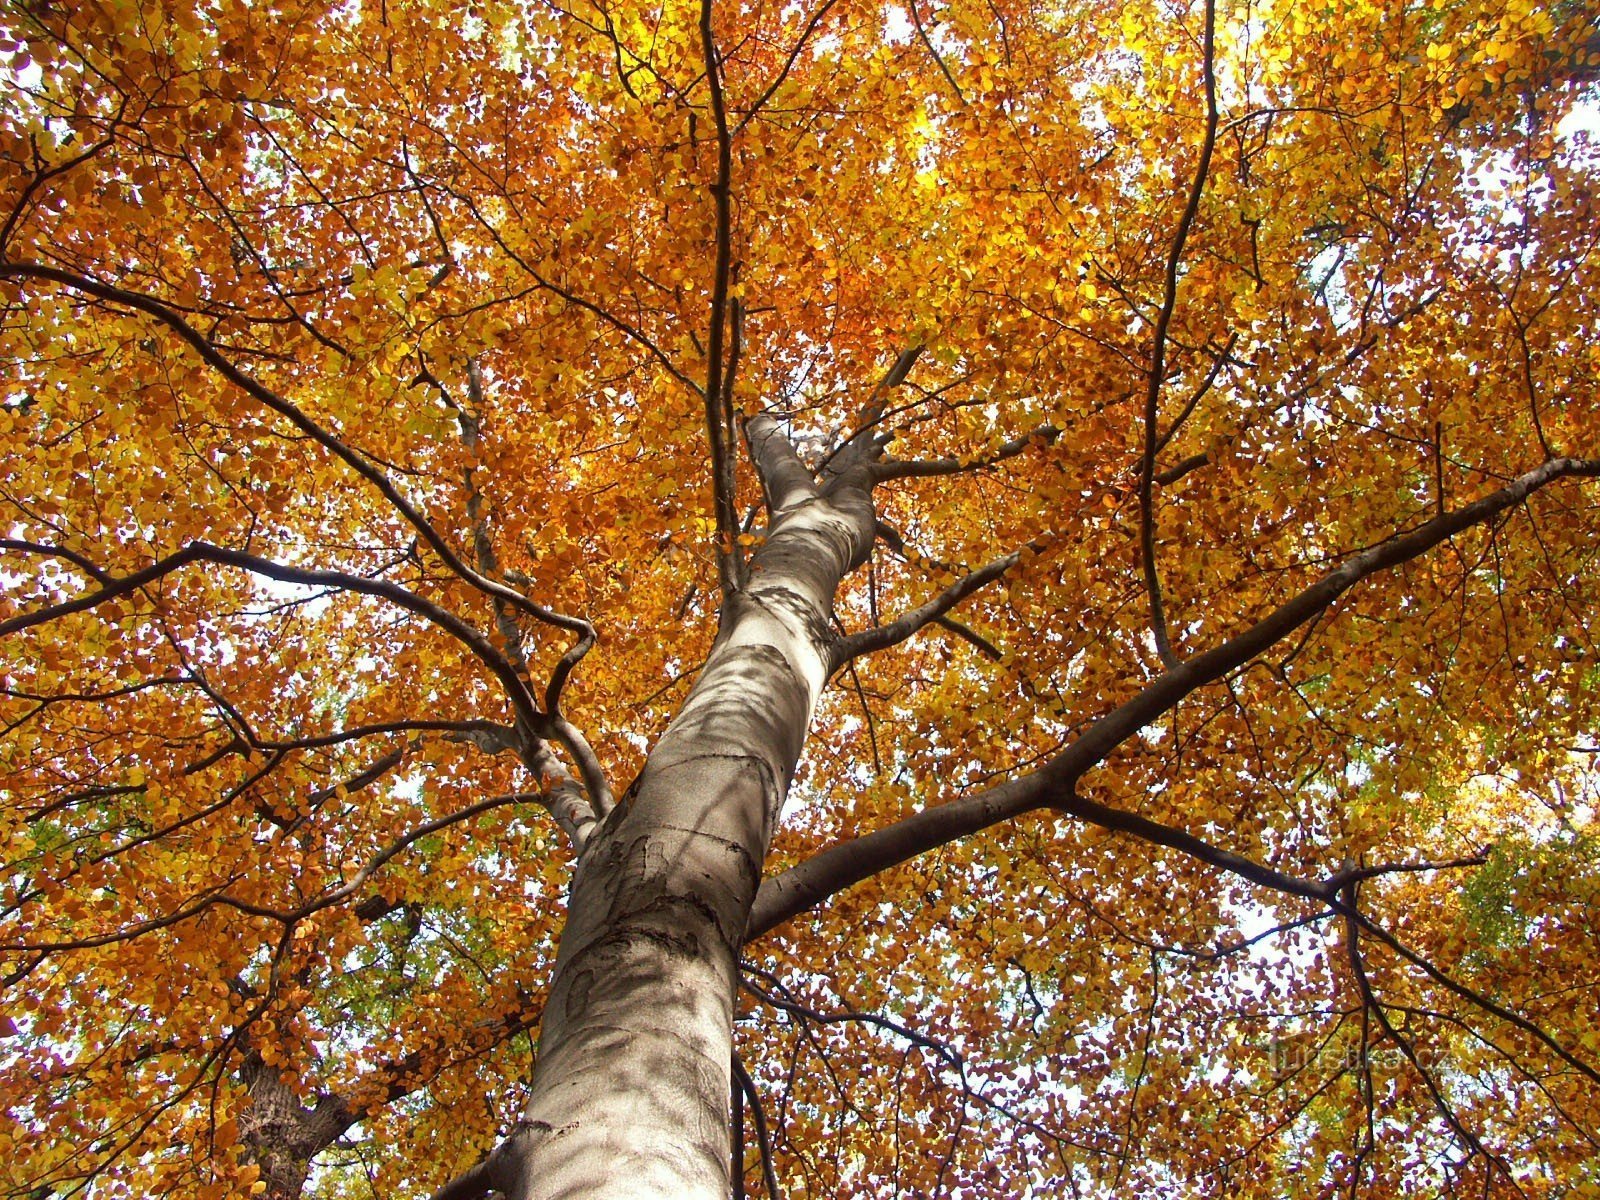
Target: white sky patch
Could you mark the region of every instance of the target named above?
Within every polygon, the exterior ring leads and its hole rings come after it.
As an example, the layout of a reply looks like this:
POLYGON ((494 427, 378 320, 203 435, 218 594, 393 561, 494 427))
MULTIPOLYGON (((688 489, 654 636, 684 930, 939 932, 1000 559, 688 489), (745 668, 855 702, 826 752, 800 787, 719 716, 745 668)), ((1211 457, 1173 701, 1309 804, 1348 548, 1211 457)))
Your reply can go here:
POLYGON ((1600 132, 1600 100, 1585 100, 1580 102, 1556 125, 1555 134, 1560 141, 1572 142, 1582 138, 1593 141, 1600 132))

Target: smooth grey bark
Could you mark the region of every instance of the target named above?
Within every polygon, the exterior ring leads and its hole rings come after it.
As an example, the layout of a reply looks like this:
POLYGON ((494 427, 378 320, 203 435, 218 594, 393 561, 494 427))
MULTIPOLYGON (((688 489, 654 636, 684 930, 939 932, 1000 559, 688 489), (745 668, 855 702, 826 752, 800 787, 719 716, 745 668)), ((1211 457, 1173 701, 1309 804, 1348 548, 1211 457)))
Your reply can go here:
POLYGON ((756 418, 746 431, 770 501, 768 538, 750 560, 747 586, 726 597, 718 639, 691 693, 618 806, 595 831, 580 861, 541 1032, 539 1056, 523 1121, 496 1155, 496 1184, 516 1200, 612 1197, 724 1198, 727 1194, 730 1055, 739 952, 768 847, 831 662, 830 612, 838 583, 868 555, 876 528, 865 471, 836 473, 827 491, 818 488, 772 420, 756 418))

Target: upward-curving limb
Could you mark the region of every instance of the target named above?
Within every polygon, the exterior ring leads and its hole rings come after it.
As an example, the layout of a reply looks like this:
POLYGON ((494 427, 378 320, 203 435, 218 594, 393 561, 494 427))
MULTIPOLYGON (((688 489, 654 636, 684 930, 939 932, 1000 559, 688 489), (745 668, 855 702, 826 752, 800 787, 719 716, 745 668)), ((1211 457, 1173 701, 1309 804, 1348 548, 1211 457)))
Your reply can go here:
POLYGON ((1043 766, 973 795, 933 805, 889 826, 833 846, 763 883, 751 916, 751 937, 774 927, 838 891, 908 858, 1032 811, 1052 807, 1071 812, 1078 782, 1125 740, 1196 691, 1247 664, 1332 607, 1340 597, 1367 578, 1421 556, 1466 529, 1489 522, 1542 489, 1563 480, 1600 478, 1600 459, 1560 458, 1546 461, 1485 496, 1355 553, 1245 630, 1171 668, 1133 696, 1095 720, 1043 766))

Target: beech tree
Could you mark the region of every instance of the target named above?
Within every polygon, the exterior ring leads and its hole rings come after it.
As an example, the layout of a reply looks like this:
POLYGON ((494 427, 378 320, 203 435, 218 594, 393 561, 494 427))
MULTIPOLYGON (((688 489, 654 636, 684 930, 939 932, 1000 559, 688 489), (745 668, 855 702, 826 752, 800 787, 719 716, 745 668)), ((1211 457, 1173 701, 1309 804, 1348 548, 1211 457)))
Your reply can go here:
POLYGON ((1592 1195, 1600 1183, 1599 483, 1596 150, 1584 129, 1600 54, 1588 0, 1087 0, 1074 6, 1015 0, 377 0, 15 0, 0 19, 0 360, 0 1106, 0 1179, 8 1196, 537 1197, 1592 1195))

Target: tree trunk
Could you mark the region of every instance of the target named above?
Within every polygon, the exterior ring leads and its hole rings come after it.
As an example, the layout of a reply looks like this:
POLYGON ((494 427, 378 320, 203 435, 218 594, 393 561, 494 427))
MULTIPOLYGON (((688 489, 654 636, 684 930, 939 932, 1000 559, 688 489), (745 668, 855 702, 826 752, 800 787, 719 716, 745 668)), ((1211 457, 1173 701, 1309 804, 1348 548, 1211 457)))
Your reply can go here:
POLYGON ((653 750, 641 775, 592 838, 575 875, 571 908, 543 1021, 538 1062, 524 1121, 507 1145, 507 1189, 514 1200, 614 1197, 726 1198, 728 1191, 728 1114, 732 1028, 740 949, 761 869, 817 700, 830 671, 832 600, 840 581, 869 551, 875 522, 865 482, 819 493, 771 421, 751 425, 752 451, 763 433, 773 521, 768 539, 752 559, 748 586, 727 598, 717 642, 683 708, 653 750))
POLYGON ((240 1071, 251 1100, 239 1120, 240 1135, 267 1186, 262 1200, 299 1200, 310 1171, 313 1158, 340 1137, 355 1122, 347 1107, 335 1097, 321 1096, 314 1108, 304 1108, 285 1077, 251 1053, 240 1071))

